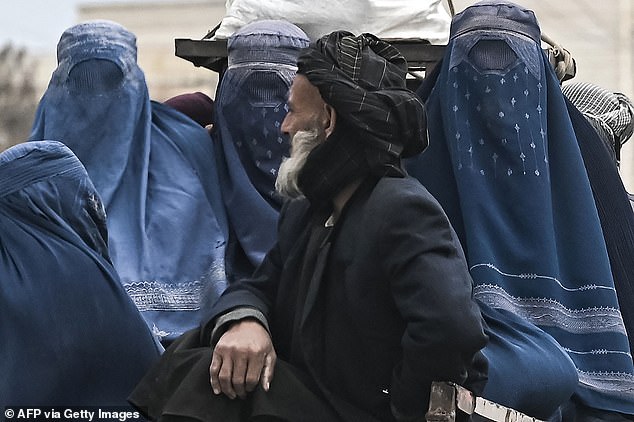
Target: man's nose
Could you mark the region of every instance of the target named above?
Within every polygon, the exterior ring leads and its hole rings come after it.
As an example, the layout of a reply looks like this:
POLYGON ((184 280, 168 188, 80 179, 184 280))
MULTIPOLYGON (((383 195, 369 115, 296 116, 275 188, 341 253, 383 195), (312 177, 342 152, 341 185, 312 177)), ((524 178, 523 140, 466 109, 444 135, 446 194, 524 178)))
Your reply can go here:
POLYGON ((288 136, 290 135, 289 128, 288 129, 289 124, 288 123, 288 119, 286 115, 280 126, 280 131, 283 135, 288 136))
POLYGON ((288 124, 286 118, 285 118, 279 128, 280 135, 283 140, 286 144, 290 146, 292 137, 289 131, 288 124))

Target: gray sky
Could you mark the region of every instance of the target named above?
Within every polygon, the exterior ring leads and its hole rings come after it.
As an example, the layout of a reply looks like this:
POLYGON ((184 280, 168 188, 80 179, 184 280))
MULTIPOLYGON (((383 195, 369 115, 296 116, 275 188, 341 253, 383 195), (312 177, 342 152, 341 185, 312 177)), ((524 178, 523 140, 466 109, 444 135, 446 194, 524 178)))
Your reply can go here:
POLYGON ((49 49, 56 46, 58 38, 65 29, 73 24, 76 17, 74 6, 84 0, 24 0, 20 1, 2 0, 2 6, 0 10, 0 46, 10 42, 17 47, 26 47, 39 50, 49 49))
POLYGON ((25 47, 42 52, 50 51, 56 47, 59 38, 64 30, 76 23, 77 15, 77 4, 126 2, 126 0, 0 0, 0 47, 10 42, 17 47, 25 47))

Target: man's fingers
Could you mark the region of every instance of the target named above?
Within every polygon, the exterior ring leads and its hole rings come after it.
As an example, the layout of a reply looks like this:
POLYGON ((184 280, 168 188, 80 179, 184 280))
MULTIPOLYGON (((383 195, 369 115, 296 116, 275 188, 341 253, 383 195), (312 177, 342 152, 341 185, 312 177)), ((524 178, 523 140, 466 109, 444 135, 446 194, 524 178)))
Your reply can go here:
POLYGON ((275 351, 266 355, 264 362, 264 366, 262 370, 261 384, 264 391, 269 391, 270 384, 273 378, 274 370, 276 360, 276 356, 275 351))
POLYGON ((247 364, 245 360, 241 359, 234 361, 228 356, 224 358, 221 354, 214 351, 209 371, 210 373, 210 381, 213 392, 217 395, 223 393, 233 400, 237 396, 242 398, 246 397, 245 375, 247 364))
POLYGON ((222 363, 222 357, 218 354, 214 352, 212 356, 212 359, 209 370, 210 377, 210 381, 213 392, 217 395, 221 393, 220 382, 219 384, 218 376, 222 363))
POLYGON ((245 380, 247 369, 248 364, 246 358, 242 358, 235 361, 233 367, 233 372, 231 376, 231 382, 236 395, 241 398, 246 398, 246 391, 245 380))
POLYGON ((220 369, 218 373, 218 380, 221 392, 225 394, 229 398, 233 399, 236 397, 236 393, 233 387, 232 379, 233 367, 233 362, 230 357, 226 357, 222 359, 222 363, 220 369))
POLYGON ((247 392, 253 391, 260 381, 260 377, 262 373, 265 357, 264 353, 253 357, 249 360, 246 374, 245 379, 245 387, 247 392))

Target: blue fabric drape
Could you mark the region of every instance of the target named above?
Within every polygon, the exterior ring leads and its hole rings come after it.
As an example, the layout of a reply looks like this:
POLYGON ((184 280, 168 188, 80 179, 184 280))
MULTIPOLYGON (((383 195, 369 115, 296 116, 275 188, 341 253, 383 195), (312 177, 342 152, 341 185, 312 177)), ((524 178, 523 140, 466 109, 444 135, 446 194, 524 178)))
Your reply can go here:
POLYGON ((222 191, 234 238, 232 250, 227 259, 227 270, 232 279, 250 275, 253 270, 262 260, 275 241, 278 214, 283 200, 275 191, 275 181, 282 158, 289 155, 289 140, 281 134, 280 127, 287 111, 286 102, 288 90, 297 69, 296 61, 300 50, 309 45, 308 37, 296 26, 285 21, 263 20, 244 26, 228 39, 228 67, 223 75, 216 97, 215 143, 222 191))
POLYGON ((0 335, 4 342, 0 350, 0 406, 105 406, 124 406, 128 395, 162 350, 122 286, 108 256, 106 222, 102 203, 83 166, 67 147, 55 140, 19 144, 0 154, 0 335))
POLYGON ((430 147, 419 157, 408 162, 408 168, 441 202, 462 241, 474 281, 474 296, 487 306, 516 314, 550 334, 569 355, 576 367, 579 381, 575 394, 585 405, 605 410, 634 414, 634 366, 612 276, 606 245, 587 174, 558 80, 540 48, 537 22, 531 12, 507 2, 480 2, 455 17, 452 23, 451 37, 433 89, 426 101, 429 125, 430 147))
POLYGON ((589 178, 604 236, 610 261, 612 273, 619 303, 630 345, 630 351, 634 350, 634 216, 628 194, 624 186, 613 158, 605 147, 604 141, 600 138, 595 129, 576 107, 566 100, 571 120, 589 178))
POLYGON ((197 325, 205 309, 225 288, 224 255, 228 232, 211 139, 205 129, 173 108, 150 100, 143 73, 136 63, 136 44, 134 35, 116 23, 105 21, 90 21, 67 29, 61 36, 58 46, 58 66, 38 107, 30 139, 58 139, 67 145, 84 164, 104 202, 108 216, 111 256, 124 286, 156 334, 168 340, 197 325))

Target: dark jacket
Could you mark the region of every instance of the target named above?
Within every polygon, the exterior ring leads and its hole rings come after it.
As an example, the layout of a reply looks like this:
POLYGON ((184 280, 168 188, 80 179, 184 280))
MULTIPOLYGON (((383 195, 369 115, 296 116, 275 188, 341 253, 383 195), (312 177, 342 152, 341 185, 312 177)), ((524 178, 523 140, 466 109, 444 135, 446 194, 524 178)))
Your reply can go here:
POLYGON ((449 380, 477 388, 475 382, 485 379, 486 362, 479 351, 486 343, 480 312, 472 297, 471 280, 462 250, 454 232, 438 203, 419 182, 411 178, 383 178, 362 185, 348 202, 334 228, 320 249, 312 279, 305 283, 301 271, 311 230, 324 222, 305 199, 292 201, 282 211, 277 242, 253 277, 230 286, 215 305, 208 326, 202 330, 202 343, 207 342, 216 317, 238 307, 249 306, 260 310, 267 318, 278 357, 306 371, 314 382, 314 388, 332 403, 344 420, 359 420, 365 411, 382 420, 392 420, 391 408, 400 414, 422 417, 427 409, 431 380, 449 380))

